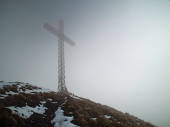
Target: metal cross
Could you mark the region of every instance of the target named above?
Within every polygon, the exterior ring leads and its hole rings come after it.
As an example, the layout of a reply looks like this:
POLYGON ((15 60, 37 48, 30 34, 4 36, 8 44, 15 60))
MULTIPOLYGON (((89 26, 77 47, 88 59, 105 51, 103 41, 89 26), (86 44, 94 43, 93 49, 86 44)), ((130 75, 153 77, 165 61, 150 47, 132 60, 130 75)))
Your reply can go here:
POLYGON ((73 41, 65 35, 64 34, 64 23, 62 19, 60 19, 59 22, 59 30, 55 29, 54 27, 47 23, 44 24, 44 28, 46 29, 58 37, 58 92, 61 92, 68 93, 65 83, 65 67, 64 52, 64 41, 71 45, 71 46, 75 46, 75 42, 73 41))

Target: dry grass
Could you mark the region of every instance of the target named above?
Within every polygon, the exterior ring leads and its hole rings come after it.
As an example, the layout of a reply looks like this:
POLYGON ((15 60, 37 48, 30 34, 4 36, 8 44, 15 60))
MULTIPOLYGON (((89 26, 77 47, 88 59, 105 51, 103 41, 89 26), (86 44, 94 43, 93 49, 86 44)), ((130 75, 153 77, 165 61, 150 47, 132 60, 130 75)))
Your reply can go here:
POLYGON ((68 97, 66 104, 63 105, 62 108, 64 111, 64 115, 67 116, 74 116, 74 118, 71 122, 79 126, 84 127, 88 126, 91 127, 147 127, 153 127, 155 126, 151 124, 143 121, 144 120, 138 119, 139 118, 133 116, 128 113, 123 113, 112 108, 108 106, 93 102, 87 99, 81 99, 83 100, 75 99, 74 99, 68 96, 67 99, 68 97), (111 116, 111 118, 105 118, 104 115, 111 116), (98 118, 95 120, 91 118, 93 118, 98 118), (141 123, 139 124, 136 123, 141 123))
POLYGON ((23 127, 25 125, 24 120, 17 115, 13 114, 12 114, 11 110, 6 108, 2 106, 0 108, 0 127, 23 127))
MULTIPOLYGON (((79 101, 79 99, 75 99, 65 94, 62 94, 67 97, 67 101, 66 102, 62 107, 65 116, 74 116, 72 123, 82 127, 155 127, 155 126, 136 117, 127 113, 123 113, 115 109, 105 105, 99 104, 101 103, 96 103, 88 99, 81 98, 79 101), (105 116, 103 115, 112 116, 109 118, 105 118, 105 116), (92 119, 95 118, 97 119, 92 119), (136 124, 139 123, 141 124, 136 124)), ((19 88, 23 90, 24 91, 18 94, 9 96, 4 99, 0 99, 0 124, 2 120, 3 121, 10 121, 8 125, 7 126, 4 122, 4 127, 14 125, 19 127, 18 124, 22 125, 24 124, 24 120, 16 115, 13 115, 10 110, 3 107, 4 106, 14 106, 21 107, 26 106, 26 104, 29 106, 34 107, 40 104, 40 101, 44 101, 48 102, 44 105, 48 108, 54 107, 51 105, 55 105, 56 104, 52 104, 50 100, 47 99, 51 98, 53 102, 57 102, 58 103, 62 102, 61 96, 63 97, 61 93, 52 92, 48 93, 41 93, 43 92, 29 94, 25 93, 26 90, 40 89, 39 87, 33 86, 28 83, 26 85, 19 88)), ((14 92, 18 92, 18 85, 22 82, 14 82, 14 84, 10 86, 4 86, 3 89, 0 89, 0 94, 5 94, 5 92, 13 91, 14 92)))

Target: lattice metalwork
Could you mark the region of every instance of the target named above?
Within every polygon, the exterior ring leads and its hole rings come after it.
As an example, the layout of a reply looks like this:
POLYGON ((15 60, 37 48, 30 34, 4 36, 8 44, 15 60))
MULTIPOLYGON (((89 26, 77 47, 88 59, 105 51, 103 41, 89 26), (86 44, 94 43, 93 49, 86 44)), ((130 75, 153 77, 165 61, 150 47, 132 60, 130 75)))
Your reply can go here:
POLYGON ((55 29, 54 27, 47 23, 44 24, 44 28, 46 29, 58 37, 58 90, 59 92, 63 92, 67 93, 68 92, 65 84, 65 67, 64 52, 64 41, 71 45, 71 46, 75 46, 75 42, 71 40, 71 39, 64 35, 64 23, 62 19, 60 19, 59 24, 59 30, 55 29))

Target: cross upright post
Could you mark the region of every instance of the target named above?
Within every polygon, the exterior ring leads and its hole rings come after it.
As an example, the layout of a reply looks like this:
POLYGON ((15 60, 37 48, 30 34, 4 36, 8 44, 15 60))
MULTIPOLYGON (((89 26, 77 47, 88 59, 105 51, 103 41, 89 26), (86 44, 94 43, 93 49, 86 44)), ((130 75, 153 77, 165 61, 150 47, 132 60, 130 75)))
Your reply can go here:
POLYGON ((71 45, 71 46, 75 46, 75 41, 74 43, 71 39, 64 35, 64 23, 62 19, 60 19, 59 24, 59 30, 55 29, 54 27, 47 23, 44 24, 44 28, 46 29, 58 37, 58 92, 69 93, 66 87, 65 82, 65 68, 64 53, 64 41, 65 41, 71 45))

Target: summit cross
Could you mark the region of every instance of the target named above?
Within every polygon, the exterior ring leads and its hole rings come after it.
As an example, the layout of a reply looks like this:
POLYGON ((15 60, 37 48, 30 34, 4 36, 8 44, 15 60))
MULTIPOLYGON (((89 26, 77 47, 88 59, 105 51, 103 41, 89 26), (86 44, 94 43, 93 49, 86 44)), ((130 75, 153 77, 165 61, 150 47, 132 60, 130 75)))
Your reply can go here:
POLYGON ((73 41, 65 35, 64 34, 64 22, 61 18, 59 21, 59 30, 56 29, 48 23, 46 23, 44 24, 44 28, 46 29, 58 37, 58 92, 61 92, 68 93, 65 83, 65 67, 64 52, 64 41, 71 45, 71 46, 75 46, 75 42, 73 41))

